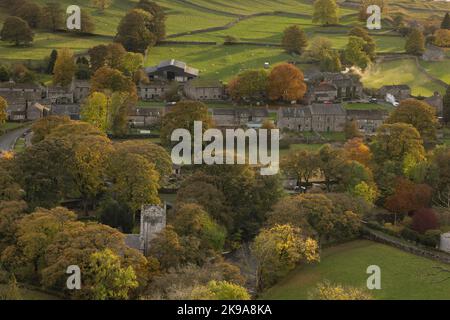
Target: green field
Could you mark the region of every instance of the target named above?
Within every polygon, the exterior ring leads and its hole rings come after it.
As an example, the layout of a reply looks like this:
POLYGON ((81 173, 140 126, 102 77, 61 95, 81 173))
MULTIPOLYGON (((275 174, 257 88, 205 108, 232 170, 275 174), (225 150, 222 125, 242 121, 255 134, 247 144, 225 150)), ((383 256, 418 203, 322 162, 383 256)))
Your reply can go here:
POLYGON ((384 110, 391 111, 395 108, 391 105, 386 103, 382 104, 362 103, 349 103, 344 106, 346 110, 384 110))
POLYGON ((319 149, 323 147, 323 144, 292 144, 289 149, 281 149, 280 152, 280 157, 283 158, 287 157, 290 153, 297 151, 304 150, 311 151, 315 151, 321 150, 319 149))
POLYGON ((444 279, 446 274, 438 276, 430 274, 437 271, 431 268, 438 266, 443 266, 450 270, 450 265, 445 265, 401 251, 392 247, 368 241, 362 240, 348 243, 324 250, 319 264, 299 267, 274 287, 268 290, 261 298, 266 299, 300 299, 308 299, 309 293, 319 282, 326 280, 336 283, 364 288, 368 277, 366 273, 367 267, 371 265, 378 265, 381 269, 381 283, 382 289, 372 291, 373 296, 377 299, 395 300, 400 299, 450 299, 450 280, 438 282, 440 279, 444 279))
POLYGON ((425 96, 431 96, 435 91, 439 91, 442 95, 445 91, 445 88, 441 85, 430 80, 425 74, 420 71, 415 62, 414 59, 403 59, 401 60, 389 61, 378 64, 371 67, 363 74, 362 81, 365 86, 369 88, 379 88, 384 85, 406 84, 410 86, 412 90, 412 94, 418 96, 420 95, 425 96))
POLYGON ((446 60, 438 62, 430 62, 420 61, 421 65, 425 68, 428 73, 450 84, 450 60, 448 57, 446 60))

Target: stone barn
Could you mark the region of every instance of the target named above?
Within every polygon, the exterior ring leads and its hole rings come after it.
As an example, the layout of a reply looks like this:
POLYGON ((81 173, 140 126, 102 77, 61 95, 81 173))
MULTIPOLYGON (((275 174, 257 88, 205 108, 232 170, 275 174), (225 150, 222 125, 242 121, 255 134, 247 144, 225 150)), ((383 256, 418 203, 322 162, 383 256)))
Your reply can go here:
POLYGON ((199 70, 188 66, 186 63, 172 59, 172 60, 163 61, 157 66, 149 67, 144 70, 148 76, 150 80, 174 81, 184 83, 190 80, 197 78, 199 74, 199 70))

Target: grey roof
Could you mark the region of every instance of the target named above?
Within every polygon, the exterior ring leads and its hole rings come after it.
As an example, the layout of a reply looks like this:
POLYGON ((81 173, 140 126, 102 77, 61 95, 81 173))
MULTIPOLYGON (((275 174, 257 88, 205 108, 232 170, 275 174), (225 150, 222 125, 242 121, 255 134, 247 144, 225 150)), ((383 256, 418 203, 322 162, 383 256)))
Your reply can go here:
POLYGON ((126 234, 125 237, 125 244, 129 247, 140 251, 141 247, 140 235, 136 234, 126 234))
POLYGON ((192 75, 198 76, 199 72, 199 70, 188 66, 185 62, 180 61, 173 59, 169 60, 161 61, 158 66, 154 66, 146 68, 145 71, 148 73, 153 73, 159 70, 160 69, 167 67, 172 66, 182 69, 187 73, 191 74, 192 75))
POLYGON ((311 117, 311 111, 309 107, 310 106, 299 106, 301 107, 296 107, 282 108, 282 116, 288 118, 298 118, 311 117))
POLYGON ((341 115, 345 116, 346 112, 344 108, 343 108, 341 104, 322 104, 316 103, 310 106, 309 105, 311 112, 312 115, 341 115))
POLYGON ((80 114, 80 105, 76 104, 66 104, 64 105, 52 105, 51 110, 51 114, 58 115, 63 115, 80 114))

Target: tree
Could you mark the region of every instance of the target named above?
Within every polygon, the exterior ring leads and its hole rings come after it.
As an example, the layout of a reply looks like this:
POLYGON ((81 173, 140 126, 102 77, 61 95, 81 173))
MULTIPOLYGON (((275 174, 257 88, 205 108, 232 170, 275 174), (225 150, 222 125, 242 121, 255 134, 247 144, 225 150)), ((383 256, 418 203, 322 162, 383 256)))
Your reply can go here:
POLYGON ((121 262, 119 257, 109 249, 106 249, 100 252, 93 252, 90 258, 89 275, 92 279, 89 285, 93 300, 121 300, 128 299, 130 290, 138 287, 137 278, 134 269, 130 266, 125 268, 121 266, 121 262))
POLYGON ((44 28, 49 29, 53 31, 56 31, 64 28, 65 22, 65 16, 64 11, 61 7, 60 3, 56 2, 49 2, 43 9, 42 24, 44 28))
POLYGON ((358 37, 364 40, 365 43, 363 47, 365 53, 369 56, 370 60, 374 60, 374 59, 376 55, 376 44, 374 40, 369 34, 367 30, 359 26, 355 26, 350 30, 349 35, 349 36, 353 36, 358 37))
POLYGON ((334 148, 327 144, 322 147, 319 151, 319 168, 321 173, 325 179, 325 183, 328 191, 331 191, 332 184, 338 182, 341 176, 342 169, 346 162, 343 150, 334 148))
POLYGON ((140 53, 127 52, 123 58, 122 61, 121 69, 122 69, 125 75, 129 76, 134 78, 136 73, 141 69, 144 63, 144 56, 140 53))
POLYGON ((177 103, 175 107, 163 117, 162 121, 161 136, 162 145, 168 146, 172 145, 171 136, 173 131, 177 129, 188 129, 193 137, 194 131, 194 121, 201 121, 203 124, 203 130, 206 130, 212 127, 212 120, 208 112, 208 108, 203 103, 194 101, 184 101, 177 103))
POLYGON ((434 44, 440 47, 450 47, 450 29, 439 29, 435 31, 434 36, 434 44))
POLYGON ((109 117, 109 128, 115 137, 121 137, 125 136, 128 132, 128 122, 127 115, 128 117, 128 112, 135 103, 134 98, 129 93, 125 92, 114 92, 111 97, 111 109, 109 117))
POLYGON ((443 98, 443 120, 446 124, 450 123, 450 86, 447 86, 446 92, 443 98))
POLYGON ((352 64, 364 70, 369 65, 370 59, 369 55, 366 53, 365 48, 366 43, 362 38, 353 36, 349 36, 349 41, 344 51, 345 59, 352 64))
POLYGON ((150 32, 152 32, 156 37, 158 41, 164 39, 166 32, 165 24, 166 16, 164 9, 159 6, 156 2, 147 0, 140 0, 136 7, 136 8, 141 9, 151 14, 153 18, 147 26, 150 32))
POLYGON ((59 49, 58 53, 53 72, 53 85, 60 85, 64 87, 68 86, 72 83, 75 73, 76 67, 74 58, 73 53, 70 49, 64 48, 60 50, 59 49))
POLYGON ((6 82, 10 80, 10 72, 8 67, 4 65, 0 65, 0 82, 6 82))
POLYGON ((54 67, 58 56, 58 51, 54 49, 53 49, 49 58, 49 59, 46 71, 47 74, 53 74, 54 67))
POLYGON ((34 83, 36 78, 36 77, 35 73, 31 71, 26 67, 22 64, 14 64, 12 68, 11 76, 14 82, 19 83, 34 83))
POLYGON ((412 226, 411 224, 412 229, 424 235, 426 231, 439 229, 439 221, 437 216, 433 209, 427 208, 420 208, 413 213, 412 220, 412 226))
POLYGON ((149 163, 144 157, 136 154, 131 154, 121 151, 114 151, 110 157, 107 168, 107 175, 111 183, 110 190, 111 196, 119 202, 127 205, 133 212, 137 212, 144 204, 159 204, 160 200, 158 196, 159 179, 159 175, 153 164, 149 163))
POLYGON ((397 178, 396 185, 394 193, 386 199, 385 206, 387 209, 395 214, 395 222, 397 219, 397 214, 404 215, 409 214, 417 210, 422 208, 426 208, 430 206, 432 194, 432 188, 425 184, 416 184, 407 179, 403 178, 397 178))
POLYGON ((222 251, 225 242, 226 234, 224 228, 220 226, 212 220, 208 213, 200 206, 197 204, 181 204, 176 210, 173 225, 177 233, 181 236, 192 236, 198 238, 201 242, 201 250, 213 250, 218 252, 222 251))
POLYGON ((91 92, 103 92, 109 95, 113 93, 118 92, 128 93, 130 97, 133 101, 137 101, 137 92, 136 87, 132 80, 124 75, 118 70, 110 68, 105 66, 98 69, 94 74, 91 79, 91 92))
POLYGON ((222 301, 227 300, 250 300, 251 297, 245 288, 236 284, 225 281, 213 281, 215 280, 209 282, 206 286, 198 286, 193 288, 190 298, 196 300, 218 300, 222 301))
POLYGON ((151 256, 156 258, 159 262, 162 270, 167 270, 171 268, 175 269, 183 265, 186 261, 185 253, 185 249, 180 238, 171 225, 168 225, 164 230, 157 235, 155 239, 152 240, 149 252, 151 256))
POLYGON ((100 129, 101 131, 106 132, 108 125, 107 111, 108 105, 108 99, 104 93, 98 92, 94 92, 87 98, 82 106, 81 111, 81 116, 82 120, 87 122, 100 129))
POLYGON ((269 75, 268 82, 268 95, 271 100, 282 100, 290 102, 296 100, 301 100, 306 92, 307 87, 304 81, 304 76, 301 70, 294 66, 287 63, 283 63, 278 65, 273 68, 269 75))
POLYGON ((289 155, 286 160, 282 162, 282 168, 286 173, 296 177, 301 184, 304 181, 307 186, 311 178, 315 176, 319 169, 319 159, 317 153, 310 151, 305 150, 301 150, 289 155))
POLYGON ((235 78, 230 81, 228 88, 229 93, 233 100, 240 101, 259 101, 265 97, 265 93, 267 88, 268 76, 266 70, 248 70, 241 73, 235 78))
POLYGON ((156 44, 157 36, 148 29, 147 27, 151 22, 153 18, 151 14, 141 9, 134 9, 127 13, 120 23, 117 30, 117 34, 115 38, 115 42, 121 43, 127 51, 144 53, 147 48, 156 44))
POLYGON ((342 64, 341 62, 339 53, 335 50, 331 50, 323 55, 320 62, 320 70, 323 72, 340 72, 342 69, 342 64))
POLYGON ((373 156, 369 147, 365 145, 362 138, 356 138, 349 140, 345 143, 344 148, 345 157, 350 160, 358 161, 360 163, 368 167, 369 167, 373 156))
POLYGON ((324 25, 335 24, 339 22, 338 10, 338 6, 335 0, 317 0, 314 2, 313 23, 319 22, 324 25))
POLYGON ((450 30, 450 14, 447 12, 445 15, 441 24, 441 29, 445 29, 450 30))
POLYGON ((9 168, 5 168, 1 167, 0 172, 1 176, 0 177, 0 201, 17 201, 22 199, 23 195, 23 191, 20 186, 15 180, 9 171, 9 168))
POLYGON ((425 51, 425 38, 423 34, 419 29, 415 28, 413 28, 407 38, 405 46, 405 50, 408 54, 417 55, 422 55, 425 51))
POLYGON ((282 41, 282 45, 286 51, 286 52, 291 53, 301 54, 308 44, 306 35, 304 31, 297 25, 293 25, 288 27, 284 30, 282 41))
POLYGON ((15 300, 22 300, 22 297, 18 287, 16 279, 14 275, 12 275, 6 288, 0 290, 0 300, 10 300, 8 301, 15 300))
POLYGON ((27 204, 23 200, 17 201, 10 201, 2 199, 0 202, 0 252, 3 252, 8 246, 13 245, 16 241, 16 234, 18 225, 18 221, 25 216, 27 208, 27 204))
POLYGON ((338 285, 334 285, 328 282, 323 282, 318 284, 316 288, 310 293, 310 299, 313 300, 367 300, 372 300, 373 298, 370 293, 366 292, 365 290, 347 286, 338 285))
POLYGON ((45 139, 53 130, 62 125, 71 123, 70 117, 66 116, 60 116, 50 115, 50 116, 42 118, 37 121, 33 123, 32 128, 31 126, 33 132, 32 143, 35 144, 45 139))
POLYGON ((256 261, 256 286, 258 291, 262 291, 263 289, 273 285, 275 281, 284 276, 298 264, 301 260, 305 260, 308 264, 319 260, 318 247, 317 242, 309 237, 305 239, 301 237, 301 230, 288 225, 277 225, 269 229, 263 229, 256 238, 252 246, 252 253, 256 261))
POLYGON ((93 47, 88 50, 89 57, 91 67, 93 71, 97 71, 98 69, 102 67, 107 66, 106 61, 109 54, 109 47, 106 45, 98 45, 93 47))
POLYGON ((28 45, 32 43, 34 38, 33 32, 26 21, 18 17, 11 16, 6 18, 1 31, 0 36, 3 41, 12 42, 17 46, 19 46, 22 44, 28 45))
POLYGON ((95 25, 94 21, 92 17, 88 11, 84 9, 81 9, 81 30, 74 30, 75 32, 83 34, 90 34, 94 33, 95 29, 95 25))
POLYGON ((106 10, 105 9, 109 8, 112 3, 112 0, 92 0, 93 5, 99 8, 102 12, 106 10))
POLYGON ((98 211, 98 215, 100 219, 101 223, 117 229, 124 233, 132 233, 135 225, 135 213, 129 208, 127 204, 121 203, 111 198, 107 198, 106 200, 101 203, 98 211))
POLYGON ((363 198, 367 203, 373 204, 377 198, 378 194, 378 190, 377 190, 375 185, 374 184, 370 185, 364 181, 362 181, 354 187, 352 191, 351 189, 351 194, 357 197, 363 198))
POLYGON ((375 163, 382 164, 386 161, 391 161, 403 163, 407 156, 412 157, 418 162, 424 159, 425 152, 420 134, 412 125, 403 123, 395 123, 393 124, 383 124, 378 130, 374 141, 371 147, 374 157, 375 163))
POLYGON ((16 12, 16 16, 21 18, 26 21, 31 28, 38 28, 41 22, 42 16, 42 10, 41 6, 33 2, 26 2, 21 6, 20 6, 16 12))
POLYGON ((435 141, 437 132, 437 121, 435 109, 425 102, 414 99, 407 99, 400 102, 398 109, 397 107, 387 120, 386 123, 390 124, 399 123, 404 123, 409 124, 416 128, 425 141, 435 141))
POLYGON ((2 97, 0 95, 0 127, 6 122, 7 118, 7 109, 8 105, 6 100, 2 97))

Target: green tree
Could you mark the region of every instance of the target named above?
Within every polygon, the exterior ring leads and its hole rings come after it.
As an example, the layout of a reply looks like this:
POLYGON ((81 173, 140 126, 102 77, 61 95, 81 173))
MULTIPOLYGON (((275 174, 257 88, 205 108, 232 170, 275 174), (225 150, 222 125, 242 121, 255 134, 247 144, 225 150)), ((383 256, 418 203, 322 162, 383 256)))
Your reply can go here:
POLYGON ((94 33, 95 29, 95 25, 94 20, 90 13, 86 10, 85 9, 81 9, 81 30, 73 30, 77 33, 86 34, 90 34, 94 33))
POLYGON ((349 33, 349 36, 353 36, 358 37, 364 40, 365 42, 364 48, 364 52, 369 56, 371 60, 375 60, 374 59, 376 55, 376 44, 374 40, 369 34, 367 30, 359 26, 354 26, 349 33))
POLYGON ((319 159, 317 153, 310 151, 305 150, 301 150, 291 154, 282 163, 282 168, 286 173, 296 177, 301 184, 304 181, 307 186, 311 178, 313 178, 319 170, 319 159))
POLYGON ((166 19, 166 15, 163 8, 153 1, 145 0, 140 0, 136 7, 136 8, 141 9, 151 14, 153 18, 147 26, 150 32, 152 32, 156 37, 158 42, 159 41, 165 38, 166 32, 165 23, 166 19))
POLYGON ((292 53, 301 54, 307 46, 308 44, 307 38, 305 32, 297 25, 293 25, 288 27, 284 30, 282 41, 282 45, 287 52, 292 53))
POLYGON ((92 282, 89 284, 92 295, 92 299, 97 300, 119 300, 128 299, 130 290, 137 288, 138 286, 137 278, 134 270, 132 266, 122 267, 121 262, 119 257, 109 249, 106 249, 100 252, 95 252, 90 256, 89 274, 92 282))
POLYGON ((54 49, 53 49, 49 58, 47 67, 46 72, 48 74, 53 74, 54 67, 58 56, 58 51, 54 49))
POLYGON ((109 119, 110 125, 110 129, 113 135, 117 137, 121 137, 125 136, 128 132, 128 121, 127 117, 128 115, 128 111, 134 104, 134 100, 129 93, 125 92, 114 92, 111 97, 111 105, 109 119))
POLYGON ((348 140, 360 137, 362 135, 359 129, 358 124, 355 120, 353 120, 347 122, 344 129, 345 137, 348 140))
POLYGON ((339 23, 339 12, 338 14, 339 9, 337 4, 335 0, 316 0, 314 3, 313 22, 315 23, 319 22, 324 25, 335 24, 339 23))
POLYGON ((62 8, 60 3, 56 2, 50 2, 43 8, 42 25, 43 27, 50 30, 55 31, 63 29, 65 24, 65 14, 62 8))
POLYGON ((16 15, 26 21, 31 28, 38 28, 40 25, 42 17, 42 10, 41 6, 33 2, 26 2, 16 11, 16 15))
POLYGON ((10 71, 8 67, 4 65, 0 65, 0 82, 6 82, 10 80, 10 71))
POLYGON ((324 54, 320 61, 320 70, 324 72, 340 72, 342 69, 342 65, 339 54, 336 50, 332 50, 324 54))
POLYGON ((59 50, 53 71, 53 85, 60 85, 64 87, 69 86, 72 82, 75 74, 76 68, 75 61, 73 53, 70 49, 64 48, 59 50))
POLYGON ((441 24, 441 29, 445 29, 450 30, 450 14, 447 12, 445 15, 441 24))
POLYGON ((110 68, 105 66, 98 69, 94 74, 91 79, 91 92, 103 92, 108 95, 115 93, 127 93, 134 104, 137 99, 137 90, 135 85, 131 79, 125 76, 118 70, 110 68))
POLYGON ((419 29, 415 28, 413 29, 412 29, 408 37, 407 38, 405 46, 405 50, 408 54, 417 55, 422 55, 425 51, 425 38, 423 34, 419 29))
POLYGON ((12 42, 17 46, 19 46, 22 44, 28 45, 32 43, 34 38, 33 32, 26 21, 18 17, 11 16, 6 18, 1 31, 0 36, 3 41, 12 42))
POLYGON ((112 0, 92 0, 93 5, 100 9, 102 12, 106 10, 105 9, 109 8, 112 3, 112 0))
POLYGON ((121 21, 118 27, 115 41, 122 44, 127 51, 144 53, 147 48, 156 44, 157 36, 146 27, 151 24, 153 18, 151 14, 141 9, 133 9, 125 15, 125 16, 121 21))
POLYGON ((366 43, 362 38, 353 36, 349 36, 349 41, 344 51, 345 59, 352 64, 364 70, 369 65, 370 59, 369 55, 366 53, 365 48, 366 43))
POLYGON ((415 127, 419 132, 422 138, 426 141, 436 141, 437 127, 438 122, 435 109, 426 103, 422 101, 414 99, 407 99, 400 102, 398 109, 397 107, 387 120, 386 123, 390 124, 399 123, 406 123, 415 127))
POLYGON ((33 133, 32 142, 34 145, 43 140, 54 130, 58 127, 62 125, 69 124, 72 122, 68 116, 59 116, 52 115, 43 118, 33 123, 32 128, 33 133))
POLYGON ((82 120, 87 122, 98 128, 105 133, 108 125, 107 113, 108 103, 108 98, 102 93, 98 92, 94 92, 87 98, 82 106, 81 111, 81 116, 82 120))
POLYGON ((0 127, 6 122, 7 118, 7 113, 6 113, 8 105, 6 100, 2 97, 0 95, 0 127))

